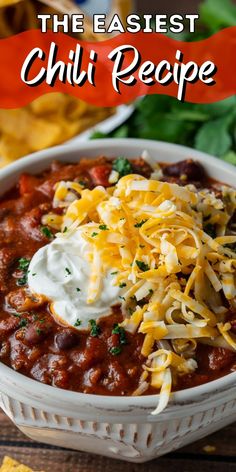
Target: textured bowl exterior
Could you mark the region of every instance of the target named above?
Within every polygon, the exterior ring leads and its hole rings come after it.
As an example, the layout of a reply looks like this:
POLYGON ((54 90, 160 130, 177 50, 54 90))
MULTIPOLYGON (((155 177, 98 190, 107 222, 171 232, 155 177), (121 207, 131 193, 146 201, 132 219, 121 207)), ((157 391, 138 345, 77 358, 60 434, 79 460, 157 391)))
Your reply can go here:
MULTIPOLYGON (((232 373, 220 379, 202 386, 175 393, 165 411, 156 417, 151 414, 157 403, 157 396, 131 397, 112 397, 89 395, 66 391, 42 384, 27 378, 0 363, 0 403, 2 408, 23 433, 35 440, 54 445, 103 455, 132 462, 144 462, 177 449, 209 434, 236 420, 236 373, 232 373)), ((231 166, 211 157, 184 147, 147 141, 129 140, 101 140, 94 142, 81 144, 79 150, 71 146, 64 146, 41 152, 23 159, 0 172, 0 184, 1 192, 5 191, 15 182, 22 171, 37 173, 48 166, 53 159, 74 162, 81 156, 118 155, 133 157, 140 155, 145 148, 159 161, 173 162, 190 157, 201 161, 212 177, 235 186, 236 169, 231 166)))

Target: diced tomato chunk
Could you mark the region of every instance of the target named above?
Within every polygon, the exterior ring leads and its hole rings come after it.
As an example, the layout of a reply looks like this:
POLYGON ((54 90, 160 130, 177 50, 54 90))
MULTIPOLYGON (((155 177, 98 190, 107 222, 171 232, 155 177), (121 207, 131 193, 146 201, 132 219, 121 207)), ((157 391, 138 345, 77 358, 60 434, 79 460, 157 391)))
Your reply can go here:
POLYGON ((209 366, 211 370, 215 370, 217 371, 228 367, 232 362, 235 356, 233 352, 227 349, 221 348, 213 348, 211 353, 209 355, 209 366))
POLYGON ((35 177, 26 173, 23 173, 20 178, 19 181, 19 191, 21 196, 32 193, 36 190, 35 189, 39 182, 37 178, 38 177, 35 177))
POLYGON ((101 165, 93 167, 89 170, 89 174, 92 179, 93 183, 95 186, 100 185, 106 187, 110 186, 109 179, 108 181, 111 172, 112 170, 112 166, 108 164, 104 164, 106 165, 101 165))
POLYGON ((215 347, 207 346, 198 346, 197 354, 197 358, 198 366, 201 372, 205 372, 218 371, 222 370, 226 368, 232 364, 235 357, 235 353, 227 349, 215 347))

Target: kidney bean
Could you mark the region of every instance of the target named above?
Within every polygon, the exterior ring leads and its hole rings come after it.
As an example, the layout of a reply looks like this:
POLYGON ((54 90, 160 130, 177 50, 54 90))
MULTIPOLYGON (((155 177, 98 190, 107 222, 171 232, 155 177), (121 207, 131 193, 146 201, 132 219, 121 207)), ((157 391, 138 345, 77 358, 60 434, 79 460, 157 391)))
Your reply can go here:
POLYGON ((133 174, 134 173, 140 174, 147 178, 150 178, 151 172, 152 174, 152 169, 150 165, 144 160, 142 158, 138 158, 132 161, 133 174))
POLYGON ((78 344, 78 338, 77 334, 73 331, 69 329, 64 329, 66 330, 61 331, 55 335, 54 341, 59 350, 65 350, 73 348, 74 346, 78 344))
POLYGON ((21 288, 21 289, 16 290, 9 293, 6 298, 6 303, 13 307, 16 311, 20 312, 24 312, 34 310, 42 306, 46 303, 46 300, 41 296, 37 295, 37 298, 36 296, 31 294, 25 289, 21 288))
POLYGON ((212 370, 218 371, 227 367, 230 365, 235 357, 235 353, 227 349, 221 348, 213 348, 211 352, 209 354, 209 368, 212 370))
POLYGON ((52 325, 49 323, 42 324, 37 322, 36 323, 32 323, 28 325, 25 329, 24 336, 24 342, 29 345, 36 345, 42 342, 49 335, 51 330, 52 330, 52 325))
POLYGON ((78 350, 72 351, 70 356, 74 363, 79 367, 83 369, 87 369, 91 367, 101 361, 103 361, 106 355, 106 347, 102 340, 98 338, 89 336, 86 342, 86 346, 84 350, 78 352, 78 350))
POLYGON ((180 177, 183 175, 185 175, 189 181, 200 181, 204 179, 205 173, 203 168, 200 163, 196 162, 191 159, 181 161, 177 163, 169 165, 163 168, 164 175, 170 176, 173 177, 180 177))

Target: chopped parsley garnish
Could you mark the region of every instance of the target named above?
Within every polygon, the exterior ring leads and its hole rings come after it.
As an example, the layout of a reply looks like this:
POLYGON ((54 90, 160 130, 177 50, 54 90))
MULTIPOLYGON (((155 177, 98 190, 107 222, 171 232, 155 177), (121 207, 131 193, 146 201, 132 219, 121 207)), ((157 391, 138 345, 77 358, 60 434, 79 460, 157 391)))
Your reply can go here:
POLYGON ((125 329, 117 324, 115 324, 112 331, 112 334, 118 334, 120 337, 120 344, 127 344, 127 341, 125 329))
POLYGON ((149 267, 147 263, 146 265, 146 263, 142 261, 136 260, 135 262, 138 267, 141 271, 145 272, 149 270, 149 267))
POLYGON ((216 238, 216 230, 215 226, 211 224, 207 224, 204 228, 204 230, 208 235, 214 239, 216 238))
POLYGON ((91 237, 94 237, 98 235, 98 233, 97 232, 93 232, 91 235, 91 237))
POLYGON ((152 295, 153 293, 153 289, 149 289, 149 294, 152 295))
POLYGON ((80 183, 78 184, 84 187, 86 186, 86 183, 83 181, 81 180, 77 183, 80 183))
POLYGON ((121 288, 127 287, 126 286, 127 284, 126 283, 122 283, 118 286, 121 288))
POLYGON ((101 332, 101 330, 99 326, 97 325, 96 320, 92 319, 90 320, 89 321, 91 327, 90 334, 93 337, 97 337, 101 332))
POLYGON ((25 275, 17 280, 17 285, 20 286, 25 286, 27 284, 27 280, 28 280, 27 274, 25 274, 25 275))
POLYGON ((41 226, 41 231, 46 238, 51 239, 53 237, 53 233, 51 231, 47 226, 43 226, 42 228, 41 226))
POLYGON ((119 296, 119 298, 125 301, 125 297, 121 296, 119 296))
POLYGON ((115 356, 120 354, 122 351, 121 347, 113 347, 109 349, 109 352, 113 355, 115 356))
POLYGON ((76 288, 76 291, 79 292, 82 290, 80 288, 76 288))
POLYGON ((118 271, 113 271, 115 272, 111 272, 111 275, 115 275, 118 274, 118 271))
POLYGON ((118 157, 113 163, 113 170, 117 171, 119 174, 119 176, 120 178, 133 172, 133 169, 131 163, 127 159, 123 157, 118 157))
POLYGON ((71 272, 69 268, 67 267, 66 266, 65 270, 67 274, 67 275, 71 275, 71 272))
POLYGON ((30 260, 25 258, 20 258, 18 261, 18 268, 23 271, 28 271, 29 266, 30 262, 30 260))
POLYGON ((75 327, 79 327, 81 324, 81 320, 77 319, 75 323, 74 324, 75 327))
POLYGON ((107 225, 103 224, 101 224, 100 226, 99 224, 99 229, 102 230, 108 230, 108 229, 107 225))
POLYGON ((36 328, 36 333, 40 336, 43 331, 39 328, 36 328))
POLYGON ((63 231, 63 233, 66 233, 68 229, 66 226, 63 231))
POLYGON ((28 320, 24 318, 23 317, 20 321, 19 325, 22 329, 22 327, 26 327, 28 323, 28 320))
POLYGON ((146 219, 144 220, 143 220, 139 222, 138 222, 133 226, 137 228, 138 228, 142 227, 145 222, 146 224, 147 219, 146 219))
POLYGON ((30 262, 31 261, 25 258, 20 258, 18 261, 18 268, 23 272, 23 276, 17 280, 17 285, 19 286, 23 286, 27 284, 28 277, 28 273, 30 262))

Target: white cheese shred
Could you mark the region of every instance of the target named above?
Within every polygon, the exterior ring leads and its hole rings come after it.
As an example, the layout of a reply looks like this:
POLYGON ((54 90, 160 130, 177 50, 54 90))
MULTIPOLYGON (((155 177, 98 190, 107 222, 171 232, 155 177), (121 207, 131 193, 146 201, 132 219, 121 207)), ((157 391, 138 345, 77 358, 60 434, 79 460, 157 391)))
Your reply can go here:
MULTIPOLYGON (((56 185, 54 206, 64 208, 65 214, 59 218, 52 214, 44 216, 44 221, 61 230, 64 238, 80 225, 82 237, 93 245, 91 278, 88 282, 88 304, 101 296, 102 276, 109 270, 115 268, 117 275, 114 283, 125 288, 121 302, 124 319, 122 326, 131 333, 141 332, 144 336, 142 355, 146 358, 139 386, 133 395, 141 395, 148 390, 149 386, 159 391, 159 404, 152 414, 156 415, 162 412, 168 404, 173 384, 179 376, 191 373, 197 368, 195 357, 198 341, 211 345, 221 345, 236 351, 236 337, 231 334, 231 324, 227 321, 223 298, 223 294, 230 303, 236 296, 236 254, 233 248, 236 241, 235 235, 230 235, 227 226, 236 208, 236 191, 222 186, 222 198, 216 198, 213 192, 206 189, 198 192, 194 186, 183 187, 176 184, 160 181, 155 178, 149 180, 139 175, 134 174, 123 177, 116 183, 118 176, 113 172, 110 177, 110 182, 116 184, 110 188, 97 187, 92 190, 85 189, 72 182, 61 182, 56 185), (207 228, 212 226, 215 228, 215 238, 207 228), (160 345, 168 348, 156 350, 160 345)), ((144 154, 144 158, 152 165, 154 172, 161 174, 160 169, 148 155, 144 154)))

